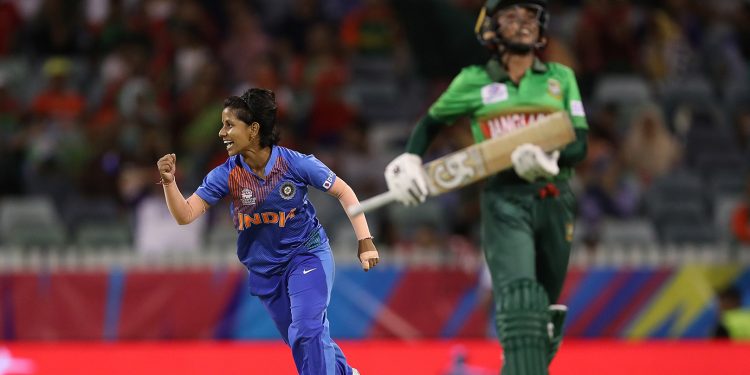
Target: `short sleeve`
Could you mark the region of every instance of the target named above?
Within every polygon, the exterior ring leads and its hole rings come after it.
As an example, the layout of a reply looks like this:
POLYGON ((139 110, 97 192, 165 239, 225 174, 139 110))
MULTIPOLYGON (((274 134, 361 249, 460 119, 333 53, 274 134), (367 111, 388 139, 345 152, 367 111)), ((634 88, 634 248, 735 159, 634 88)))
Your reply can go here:
POLYGON ((480 68, 471 66, 463 69, 453 80, 449 86, 433 104, 429 109, 429 115, 440 122, 448 124, 453 122, 459 117, 473 113, 481 103, 479 100, 479 87, 476 83, 476 74, 475 70, 480 68))
POLYGON ((332 186, 337 176, 321 161, 312 155, 307 155, 299 154, 300 157, 293 161, 294 168, 306 184, 322 191, 328 191, 332 186))
POLYGON ((210 205, 213 205, 225 197, 228 193, 228 181, 229 171, 226 164, 223 164, 210 171, 201 184, 195 192, 195 193, 210 205))
POLYGON ((565 109, 569 113, 574 129, 588 129, 588 125, 584 108, 575 76, 572 70, 566 67, 565 70, 566 81, 565 88, 565 109))

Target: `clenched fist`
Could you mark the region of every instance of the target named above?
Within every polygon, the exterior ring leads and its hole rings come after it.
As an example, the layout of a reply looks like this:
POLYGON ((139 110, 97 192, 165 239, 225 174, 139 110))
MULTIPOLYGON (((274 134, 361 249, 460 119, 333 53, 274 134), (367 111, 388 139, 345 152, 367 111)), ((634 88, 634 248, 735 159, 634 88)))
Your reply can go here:
POLYGON ((358 257, 360 261, 362 267, 364 271, 368 271, 371 268, 378 264, 379 260, 379 255, 377 250, 373 242, 372 238, 366 238, 358 241, 358 257))
POLYGON ((157 162, 157 166, 160 174, 162 184, 170 184, 174 182, 176 169, 176 155, 173 153, 162 156, 157 162))

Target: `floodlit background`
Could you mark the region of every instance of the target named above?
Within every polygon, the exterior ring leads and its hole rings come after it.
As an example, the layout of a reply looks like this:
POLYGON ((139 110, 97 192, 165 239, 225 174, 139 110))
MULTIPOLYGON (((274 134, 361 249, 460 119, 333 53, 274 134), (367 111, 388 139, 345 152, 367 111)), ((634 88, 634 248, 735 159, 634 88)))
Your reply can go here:
MULTIPOLYGON (((207 172, 227 157, 217 135, 223 99, 257 85, 277 92, 282 145, 317 155, 364 198, 384 191, 383 166, 402 151, 411 127, 464 65, 484 63, 488 57, 476 41, 472 31, 482 0, 0 0, 0 374, 293 374, 292 359, 260 304, 247 293, 245 274, 237 260, 227 203, 213 208, 207 216, 187 227, 177 227, 166 209, 154 162, 164 153, 177 153, 179 186, 186 195, 192 193, 207 172)), ((589 154, 572 183, 579 199, 574 252, 568 279, 560 301, 570 307, 565 343, 551 370, 556 374, 695 373, 748 374, 750 325, 750 2, 746 0, 550 1, 550 41, 543 58, 571 66, 576 72, 590 125, 589 154)), ((354 234, 337 200, 315 191, 310 195, 332 240, 338 268, 330 310, 331 332, 362 374, 497 374, 501 356, 491 320, 491 298, 479 247, 477 185, 411 209, 395 205, 367 215, 383 260, 367 275, 356 268, 354 234)), ((471 143, 466 120, 444 131, 426 156, 431 159, 471 143)))

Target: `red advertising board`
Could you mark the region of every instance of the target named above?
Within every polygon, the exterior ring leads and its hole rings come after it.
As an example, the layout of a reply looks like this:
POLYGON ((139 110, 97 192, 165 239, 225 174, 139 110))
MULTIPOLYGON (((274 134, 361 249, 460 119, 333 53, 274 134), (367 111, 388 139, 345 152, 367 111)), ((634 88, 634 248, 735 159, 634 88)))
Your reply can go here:
MULTIPOLYGON (((280 375, 296 373, 289 349, 279 341, 247 342, 185 342, 163 341, 140 343, 16 343, 0 347, 0 375, 83 375, 218 374, 267 374, 280 375)), ((550 371, 556 375, 595 375, 702 374, 745 375, 750 373, 750 362, 745 358, 750 351, 750 344, 740 344, 723 341, 658 341, 634 342, 599 340, 566 340, 550 371)), ((497 374, 500 364, 500 349, 497 343, 485 340, 467 341, 403 341, 368 340, 364 341, 340 341, 341 345, 349 361, 365 375, 397 374, 444 375, 456 363, 457 355, 463 354, 469 366, 473 367, 471 374, 497 374)))

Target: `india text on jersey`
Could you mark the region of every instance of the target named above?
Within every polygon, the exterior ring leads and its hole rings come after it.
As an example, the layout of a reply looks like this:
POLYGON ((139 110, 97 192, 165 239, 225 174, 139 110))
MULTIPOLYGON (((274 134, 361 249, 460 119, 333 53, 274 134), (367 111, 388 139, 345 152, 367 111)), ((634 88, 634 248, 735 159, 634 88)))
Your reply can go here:
POLYGON ((295 208, 288 212, 279 211, 281 212, 271 212, 255 213, 251 215, 240 213, 238 213, 238 230, 242 230, 249 229, 252 225, 269 224, 276 224, 280 227, 285 227, 287 221, 295 216, 295 208))

